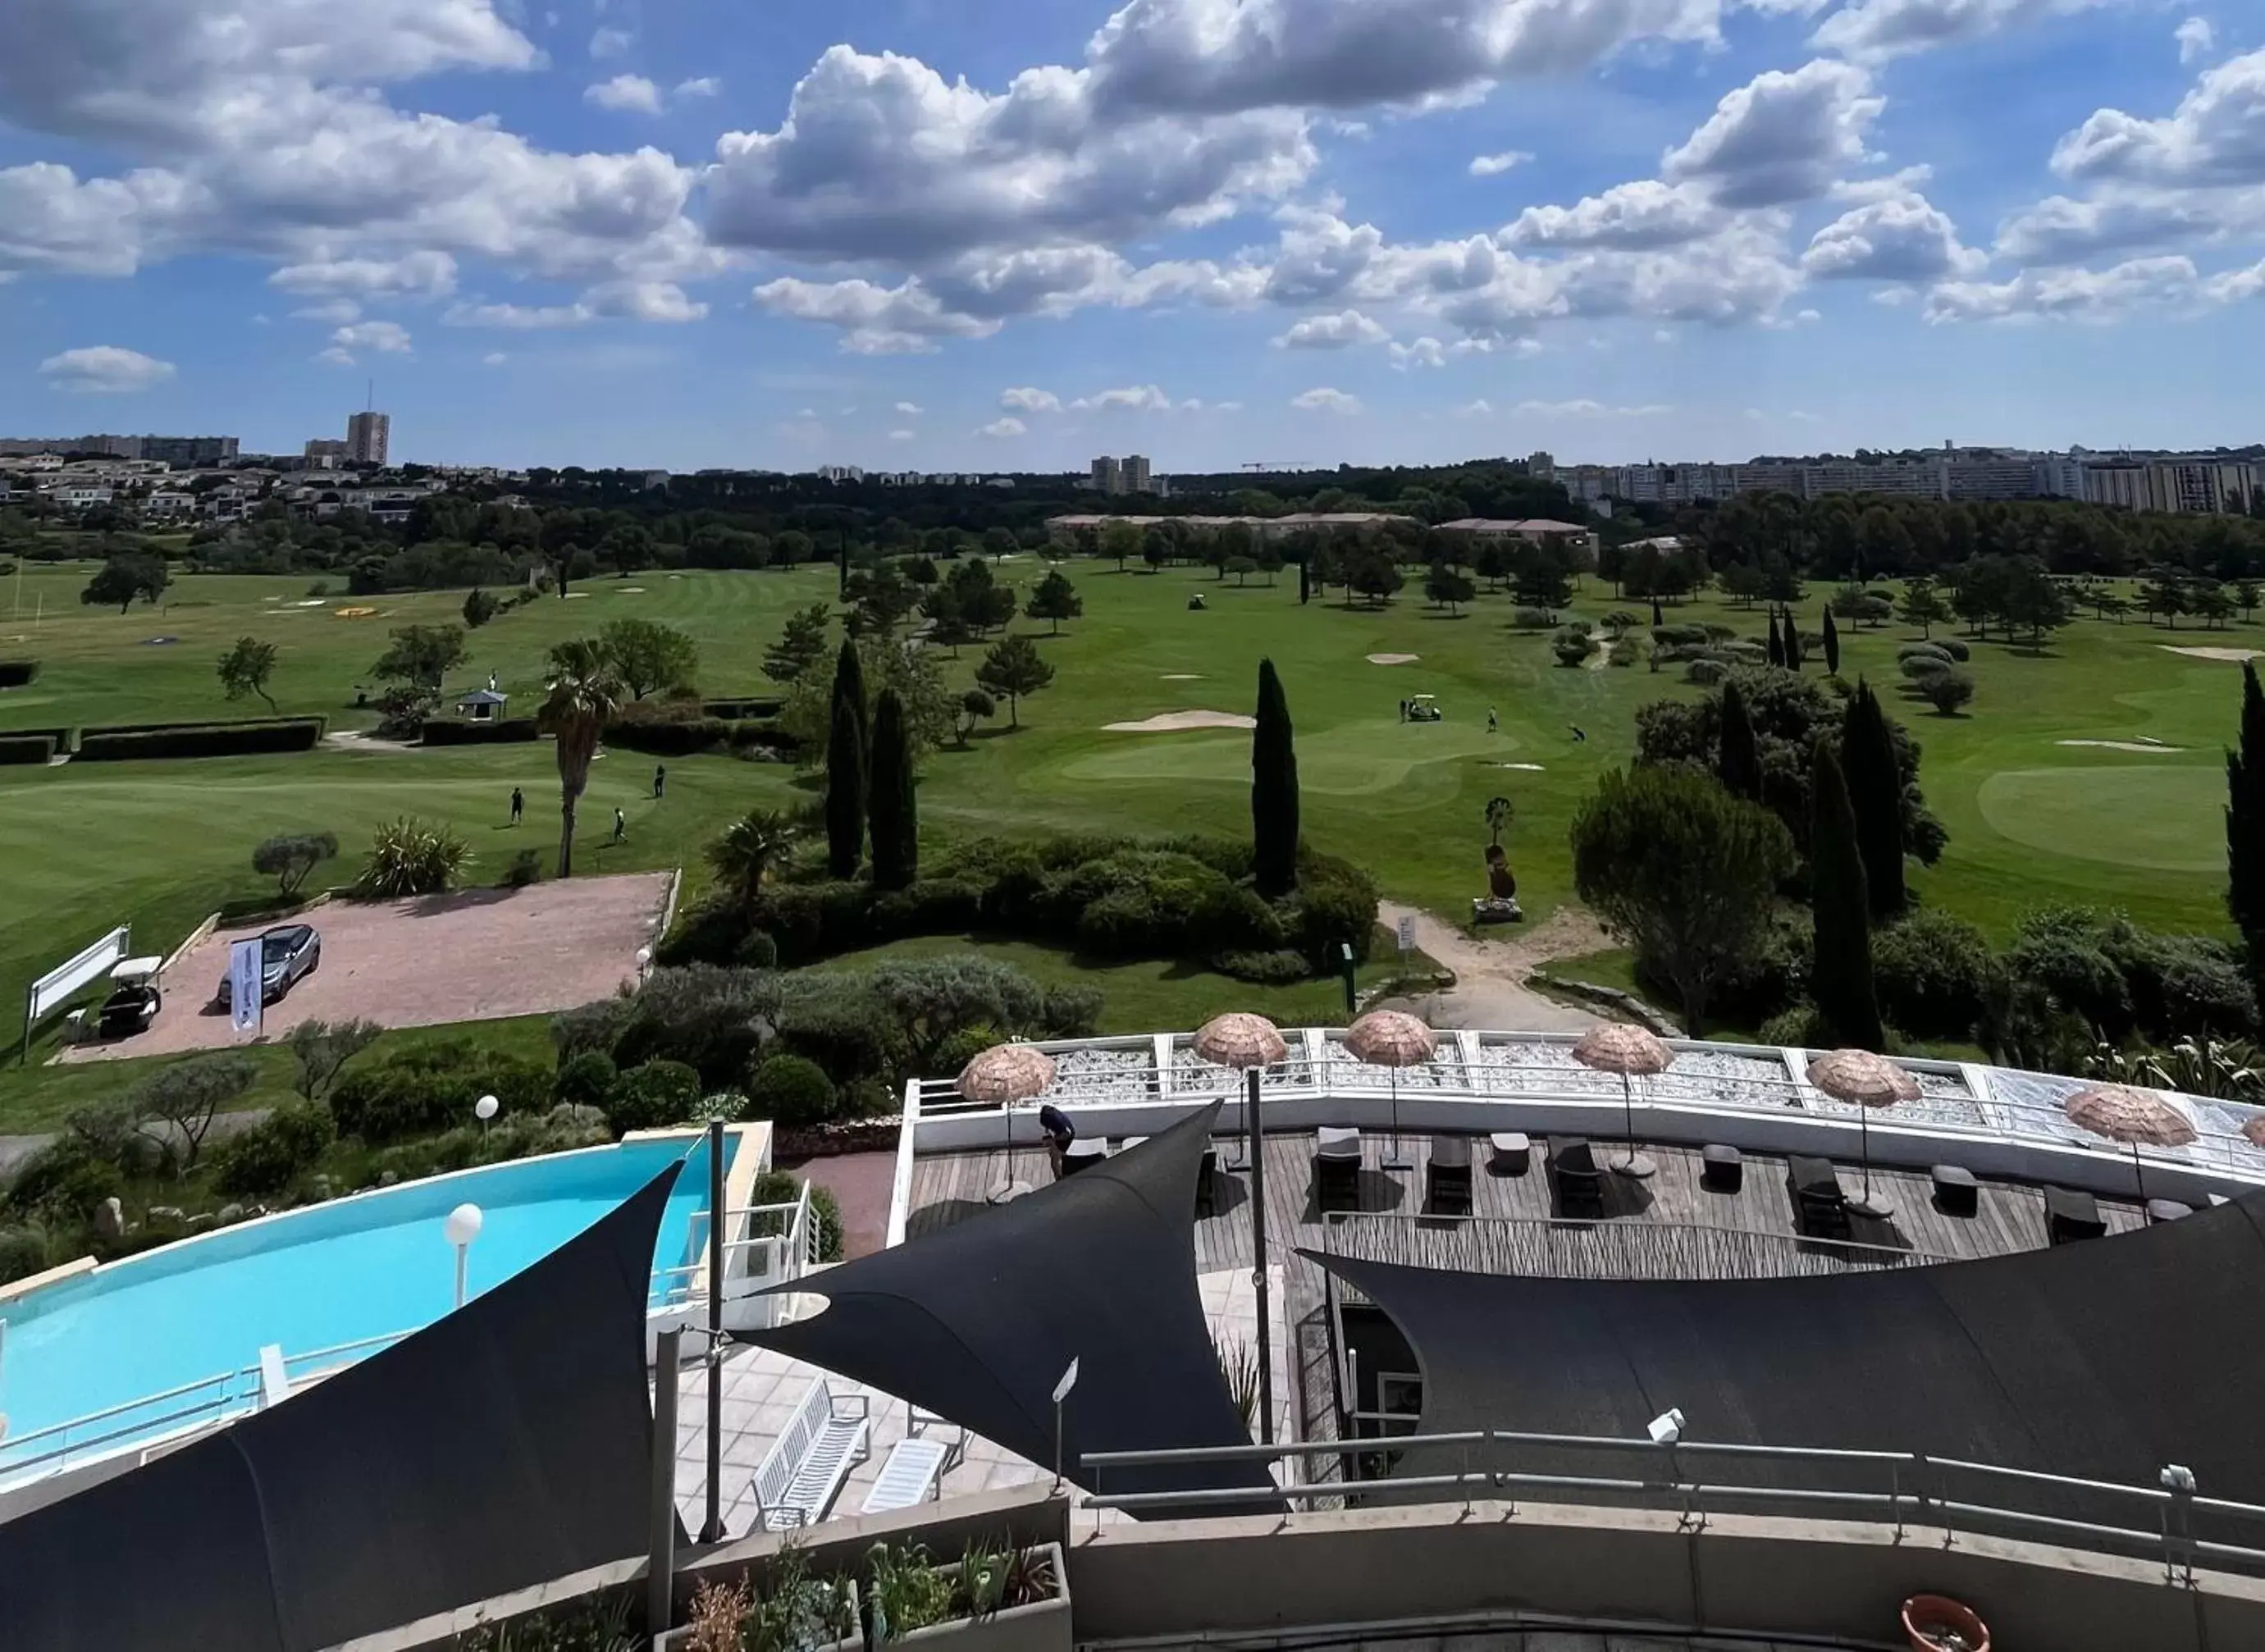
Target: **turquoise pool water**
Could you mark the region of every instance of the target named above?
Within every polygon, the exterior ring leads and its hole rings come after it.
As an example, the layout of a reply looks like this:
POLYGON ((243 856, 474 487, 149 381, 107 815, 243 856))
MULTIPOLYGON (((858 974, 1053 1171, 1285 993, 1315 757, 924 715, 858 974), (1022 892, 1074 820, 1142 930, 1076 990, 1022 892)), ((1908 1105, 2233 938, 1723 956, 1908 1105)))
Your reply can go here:
MULTIPOLYGON (((707 1188, 705 1140, 681 1138, 645 1141, 500 1165, 321 1204, 129 1259, 0 1305, 0 1411, 8 1420, 0 1445, 0 1479, 24 1469, 59 1441, 25 1438, 52 1425, 131 1403, 122 1415, 69 1433, 75 1453, 98 1434, 124 1434, 87 1454, 159 1430, 182 1401, 149 1401, 149 1396, 257 1365, 261 1347, 277 1343, 288 1357, 423 1328, 454 1307, 455 1254, 442 1234, 447 1212, 465 1201, 481 1207, 484 1226, 469 1253, 468 1291, 476 1295, 515 1274, 585 1229, 680 1157, 686 1160, 656 1241, 656 1267, 683 1263, 707 1188)), ((231 1396, 247 1401, 257 1390, 256 1377, 235 1381, 231 1396)))

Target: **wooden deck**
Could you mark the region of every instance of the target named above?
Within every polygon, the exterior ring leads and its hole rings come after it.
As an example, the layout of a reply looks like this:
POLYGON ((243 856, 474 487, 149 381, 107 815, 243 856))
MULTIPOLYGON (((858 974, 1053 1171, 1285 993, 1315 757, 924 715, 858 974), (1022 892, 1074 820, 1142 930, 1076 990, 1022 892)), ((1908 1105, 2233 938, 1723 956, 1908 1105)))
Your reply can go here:
MULTIPOLYGON (((1851 1239, 1858 1248, 1922 1254, 1927 1259, 1968 1260, 2043 1248, 2048 1243, 2042 1190, 2032 1186, 1984 1181, 1974 1218, 1947 1216, 1935 1208, 1930 1180, 1922 1174, 1875 1168, 1871 1185, 1895 1207, 1884 1221, 1851 1215, 1851 1239)), ((1643 1183, 1609 1175, 1605 1191, 1608 1226, 1647 1222, 1799 1240, 1782 1158, 1748 1154, 1739 1191, 1721 1193, 1701 1186, 1700 1153, 1681 1146, 1647 1146, 1657 1173, 1643 1183)), ((1043 1148, 988 1149, 924 1156, 914 1164, 907 1235, 914 1238, 989 1210, 992 1191, 1018 1179, 1037 1189, 1052 1179, 1043 1148)), ((1286 1262, 1289 1247, 1329 1248, 1313 1191, 1311 1134, 1269 1136, 1265 1168, 1271 1259, 1286 1262)), ((1224 1168, 1236 1148, 1222 1139, 1215 1214, 1195 1222, 1198 1270, 1248 1268, 1252 1259, 1249 1175, 1224 1168)), ((1540 1141, 1524 1176, 1496 1175, 1488 1168, 1486 1141, 1474 1143, 1473 1215, 1547 1224, 1555 1219, 1540 1141)), ((1362 1211, 1419 1215, 1431 1140, 1412 1134, 1404 1140, 1412 1171, 1387 1174, 1380 1165, 1391 1148, 1388 1134, 1365 1134, 1360 1191, 1362 1211)), ((1864 1267, 1893 1258, 1802 1246, 1804 1272, 1818 1265, 1864 1267)), ((2144 1225, 2137 1204, 2101 1201, 2099 1205, 2111 1234, 2144 1225)), ((1839 1180, 1853 1198, 1862 1183, 1857 1166, 1842 1163, 1839 1180)), ((1614 1263, 1599 1248, 1599 1277, 1628 1277, 1625 1261, 1614 1263)), ((1469 1265, 1486 1266, 1488 1255, 1508 1255, 1497 1247, 1473 1246, 1469 1265)), ((1596 1161, 1606 1164, 1618 1146, 1595 1142, 1596 1161)), ((1795 1249, 1765 1244, 1748 1248, 1758 1257, 1795 1249)))

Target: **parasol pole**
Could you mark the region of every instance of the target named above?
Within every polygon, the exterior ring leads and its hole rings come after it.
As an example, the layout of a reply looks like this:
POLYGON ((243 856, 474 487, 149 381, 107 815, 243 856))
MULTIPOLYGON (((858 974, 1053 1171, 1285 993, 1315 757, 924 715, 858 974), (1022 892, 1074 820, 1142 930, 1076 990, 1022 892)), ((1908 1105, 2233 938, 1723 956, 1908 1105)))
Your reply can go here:
POLYGON ((1263 1132, 1259 1122, 1261 1070, 1255 1066, 1249 1070, 1246 1107, 1249 1145, 1254 1248, 1254 1273, 1260 1404, 1261 1444, 1271 1445, 1273 1437, 1269 1284, 1266 1248, 1266 1207, 1263 1132))

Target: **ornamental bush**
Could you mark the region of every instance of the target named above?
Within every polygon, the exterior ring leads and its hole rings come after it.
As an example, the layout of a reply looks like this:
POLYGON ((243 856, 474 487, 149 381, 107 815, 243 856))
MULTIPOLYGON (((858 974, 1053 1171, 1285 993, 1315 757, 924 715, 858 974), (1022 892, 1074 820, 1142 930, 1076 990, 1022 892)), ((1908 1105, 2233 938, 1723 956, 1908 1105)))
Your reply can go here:
POLYGON ((1970 1036, 1998 967, 1985 936, 1974 926, 1940 910, 1922 908, 1896 924, 1874 933, 1872 943, 1875 983, 1883 1019, 1914 1037, 1925 1038, 1963 1038, 1970 1036))
POLYGON ((783 1126, 805 1126, 827 1121, 836 1116, 837 1095, 834 1082, 816 1062, 797 1054, 780 1053, 763 1059, 750 1073, 747 1094, 749 1117, 768 1118, 783 1126))
POLYGON ((215 1188, 220 1193, 237 1197, 269 1195, 285 1190, 297 1176, 312 1168, 338 1138, 338 1127, 330 1108, 320 1102, 295 1101, 275 1107, 265 1120, 224 1140, 214 1155, 215 1188))
POLYGON ((701 1075, 689 1065, 674 1059, 651 1060, 619 1074, 602 1107, 608 1121, 616 1133, 660 1128, 688 1121, 702 1099, 701 1075))

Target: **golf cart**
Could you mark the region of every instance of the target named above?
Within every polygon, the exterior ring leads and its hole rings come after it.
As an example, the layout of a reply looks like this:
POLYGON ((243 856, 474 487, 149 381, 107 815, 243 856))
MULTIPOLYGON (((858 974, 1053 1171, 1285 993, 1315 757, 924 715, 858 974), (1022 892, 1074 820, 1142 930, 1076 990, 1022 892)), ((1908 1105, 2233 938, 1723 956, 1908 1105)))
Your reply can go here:
POLYGON ((97 1013, 96 1037, 105 1040, 126 1037, 145 1031, 154 1021, 162 1005, 162 996, 157 983, 163 959, 155 956, 125 959, 113 967, 110 974, 112 989, 97 1013))
POLYGON ((1409 703, 1408 720, 1411 722, 1429 723, 1443 720, 1443 712, 1433 695, 1419 694, 1410 697, 1409 703))

